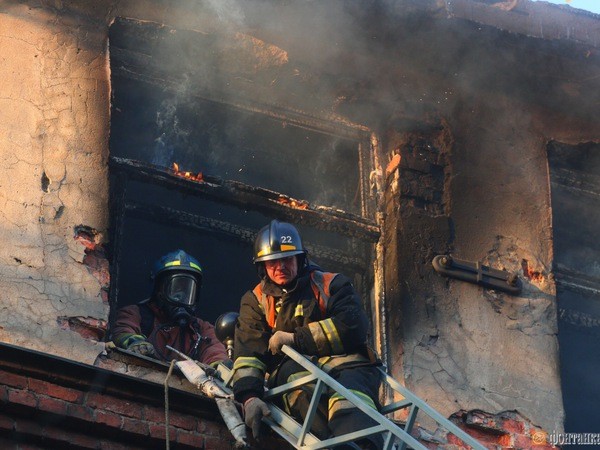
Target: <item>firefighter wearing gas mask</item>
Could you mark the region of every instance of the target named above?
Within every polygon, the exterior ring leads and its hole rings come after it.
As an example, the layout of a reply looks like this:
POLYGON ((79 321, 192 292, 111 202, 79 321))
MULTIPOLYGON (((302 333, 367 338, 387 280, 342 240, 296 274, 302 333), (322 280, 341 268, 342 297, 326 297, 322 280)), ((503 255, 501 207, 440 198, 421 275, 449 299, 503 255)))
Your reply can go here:
MULTIPOLYGON (((376 365, 380 363, 367 345, 368 320, 360 298, 347 277, 341 274, 325 272, 310 262, 297 229, 289 223, 273 220, 259 231, 254 244, 254 262, 261 282, 242 297, 239 318, 235 331, 233 389, 236 400, 244 405, 245 419, 255 438, 259 438, 262 418, 270 413, 263 399, 265 377, 269 387, 275 387, 296 379, 307 373, 301 366, 280 351, 285 344, 317 360, 320 367, 374 408, 378 408, 378 394, 380 382, 376 365)), ((373 421, 342 396, 334 392, 324 397, 311 431, 321 439, 362 429, 373 421)), ((311 399, 310 392, 300 389, 282 395, 280 407, 302 421, 311 399)), ((382 447, 381 436, 372 436, 355 443, 361 449, 378 449, 382 447)))
POLYGON ((225 347, 215 336, 214 326, 198 317, 200 291, 203 275, 201 266, 197 260, 182 250, 176 250, 163 256, 155 263, 152 273, 154 284, 151 297, 137 304, 124 307, 118 310, 113 332, 113 341, 117 346, 139 354, 166 361, 179 358, 165 347, 170 346, 198 361, 212 366, 228 359, 225 347))

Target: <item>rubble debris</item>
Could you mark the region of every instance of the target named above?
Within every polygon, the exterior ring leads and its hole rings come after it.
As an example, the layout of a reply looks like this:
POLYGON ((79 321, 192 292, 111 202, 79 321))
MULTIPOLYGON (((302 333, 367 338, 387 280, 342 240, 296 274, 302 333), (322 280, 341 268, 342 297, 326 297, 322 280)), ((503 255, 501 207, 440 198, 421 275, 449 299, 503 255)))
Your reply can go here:
POLYGON ((85 339, 99 341, 103 340, 107 330, 107 321, 103 319, 97 319, 92 317, 72 316, 57 316, 57 322, 61 329, 73 331, 81 335, 85 339))
POLYGON ((104 248, 101 242, 101 234, 96 230, 88 226, 82 225, 77 225, 74 230, 74 239, 85 247, 82 263, 87 267, 89 271, 98 281, 100 285, 101 292, 100 292, 103 303, 108 303, 109 299, 110 275, 110 271, 109 262, 104 248))
MULTIPOLYGON (((505 411, 496 414, 492 414, 481 410, 474 410, 468 411, 460 410, 450 416, 450 420, 454 422, 462 429, 466 431, 489 448, 532 448, 544 450, 557 448, 549 443, 547 433, 528 419, 515 410, 505 411)), ((448 444, 461 445, 460 441, 452 435, 448 435, 448 444)))
POLYGON ((79 225, 74 227, 74 239, 79 242, 83 244, 88 250, 94 250, 99 242, 100 235, 98 231, 88 226, 83 225, 79 225))

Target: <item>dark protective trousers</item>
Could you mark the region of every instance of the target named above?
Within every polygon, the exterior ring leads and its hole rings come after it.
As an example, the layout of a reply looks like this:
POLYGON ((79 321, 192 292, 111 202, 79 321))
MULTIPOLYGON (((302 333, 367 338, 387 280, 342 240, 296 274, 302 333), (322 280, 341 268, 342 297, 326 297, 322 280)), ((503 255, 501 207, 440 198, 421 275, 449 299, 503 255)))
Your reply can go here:
MULTIPOLYGON (((335 400, 335 393, 327 392, 322 395, 318 410, 311 432, 321 440, 364 429, 378 424, 361 411, 343 399, 335 400)), ((330 376, 341 384, 377 407, 379 404, 378 400, 380 381, 380 375, 375 366, 360 366, 356 367, 337 368, 328 372, 330 376)), ((300 389, 284 394, 281 399, 280 407, 301 422, 303 421, 309 406, 314 388, 314 384, 302 386, 300 389)), ((285 358, 268 382, 268 387, 275 387, 300 378, 309 374, 304 368, 291 359, 285 358)), ((383 439, 381 435, 376 435, 361 439, 370 442, 373 448, 380 449, 383 445, 383 439)))

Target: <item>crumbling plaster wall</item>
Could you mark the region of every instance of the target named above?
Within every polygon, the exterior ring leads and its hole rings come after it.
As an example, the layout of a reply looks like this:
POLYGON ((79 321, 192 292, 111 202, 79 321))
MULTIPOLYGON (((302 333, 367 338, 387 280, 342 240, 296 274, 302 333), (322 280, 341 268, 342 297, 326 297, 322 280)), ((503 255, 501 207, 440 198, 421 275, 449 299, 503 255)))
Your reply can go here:
POLYGON ((94 342, 81 339, 80 335, 60 328, 58 321, 60 316, 79 316, 106 319, 107 303, 102 300, 100 281, 82 264, 85 247, 74 239, 76 227, 83 225, 99 231, 98 240, 106 228, 107 180, 106 166, 109 87, 107 81, 105 40, 95 24, 72 17, 62 17, 55 11, 22 3, 3 2, 0 7, 0 172, 0 194, 2 222, 0 253, 0 339, 5 342, 85 361, 93 361, 92 355, 99 351, 94 342))
MULTIPOLYGON (((459 21, 448 22, 441 6, 437 22, 414 6, 391 14, 383 8, 370 17, 359 1, 348 19, 344 2, 301 2, 272 5, 253 2, 238 29, 285 49, 290 58, 285 67, 297 76, 287 79, 271 78, 272 85, 262 86, 264 94, 273 91, 280 103, 299 101, 305 110, 313 99, 316 106, 369 126, 382 136, 384 164, 397 152, 402 160, 386 177, 384 245, 386 249, 387 339, 392 372, 446 416, 461 409, 517 410, 547 430, 561 430, 563 414, 558 373, 554 285, 550 272, 552 259, 551 224, 545 144, 550 139, 574 143, 598 138, 597 101, 585 101, 596 84, 593 74, 598 58, 576 48, 544 47, 537 57, 535 44, 521 52, 519 39, 497 40, 499 31, 459 21), (525 275, 524 292, 514 297, 438 276, 430 266, 433 255, 446 252, 525 275), (288 82, 290 91, 277 90, 277 84, 288 82), (302 96, 304 82, 315 89, 302 96)), ((1 103, 2 179, 3 220, 0 339, 89 362, 97 352, 95 344, 56 326, 57 315, 107 318, 101 283, 82 265, 84 249, 72 236, 79 224, 97 230, 100 242, 107 228, 106 168, 109 97, 105 33, 112 17, 122 15, 210 32, 220 22, 157 2, 34 2, 4 2, 0 11, 1 103)), ((232 7, 224 18, 239 19, 232 7)))
MULTIPOLYGON (((391 202, 399 209, 390 213, 398 219, 397 238, 399 242, 396 254, 399 271, 396 284, 399 295, 388 298, 391 312, 400 305, 403 313, 395 322, 398 328, 390 330, 391 348, 403 349, 391 355, 393 370, 403 375, 408 385, 440 411, 449 414, 454 409, 481 409, 488 411, 517 410, 544 428, 551 430, 562 430, 563 412, 558 366, 555 288, 550 274, 551 256, 551 222, 543 141, 535 130, 519 125, 530 121, 523 105, 491 94, 460 111, 432 131, 418 132, 425 141, 417 153, 423 155, 430 146, 433 154, 440 153, 437 162, 445 171, 444 182, 438 197, 438 208, 429 205, 425 208, 411 200, 424 194, 403 188, 404 182, 418 166, 401 163, 398 172, 390 176, 390 188, 394 191, 394 182, 398 183, 397 200, 391 202), (459 258, 518 273, 524 282, 523 292, 517 296, 482 288, 462 281, 446 279, 432 270, 431 261, 435 255, 448 253, 459 258), (540 276, 529 280, 522 266, 524 259, 540 276)), ((407 145, 400 143, 400 155, 407 145)))
POLYGON ((58 1, 26 2, 5 0, 0 3, 0 191, 2 223, 0 239, 0 339, 5 342, 91 363, 102 348, 98 345, 108 316, 108 265, 102 249, 107 234, 108 218, 108 172, 107 168, 110 100, 107 37, 109 24, 116 14, 131 14, 161 21, 168 12, 167 7, 145 2, 126 2, 126 8, 119 8, 119 2, 64 2, 58 1))
MULTIPOLYGON (((0 4, 0 131, 0 198, 2 202, 2 232, 0 236, 0 340, 91 364, 103 347, 99 342, 103 336, 108 316, 108 263, 105 250, 108 225, 108 146, 110 122, 110 84, 108 30, 113 18, 120 16, 171 24, 184 29, 214 30, 218 25, 214 15, 221 12, 221 5, 217 3, 205 11, 197 4, 175 5, 159 1, 23 1, 2 0, 0 4)), ((228 14, 235 14, 237 8, 228 8, 228 14)))

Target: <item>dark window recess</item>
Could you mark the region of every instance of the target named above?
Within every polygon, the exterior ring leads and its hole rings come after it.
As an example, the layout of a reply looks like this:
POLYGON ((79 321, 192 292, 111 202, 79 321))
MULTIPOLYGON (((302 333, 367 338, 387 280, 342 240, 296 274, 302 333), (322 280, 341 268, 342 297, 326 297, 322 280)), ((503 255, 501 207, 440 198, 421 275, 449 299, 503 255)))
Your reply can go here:
POLYGON ((251 261, 253 240, 258 229, 274 218, 297 224, 313 260, 328 270, 344 272, 353 279, 366 300, 373 281, 373 245, 380 233, 374 219, 374 199, 369 186, 369 175, 373 168, 368 130, 358 130, 340 123, 306 116, 296 110, 272 109, 246 102, 244 106, 214 100, 201 89, 187 90, 184 96, 177 88, 177 79, 187 76, 175 70, 170 73, 160 64, 161 74, 158 78, 152 64, 135 65, 137 61, 148 56, 128 47, 128 26, 145 35, 152 48, 143 49, 153 57, 160 54, 159 46, 181 35, 156 26, 118 20, 110 33, 112 96, 110 153, 111 213, 111 321, 117 308, 146 299, 151 291, 150 271, 155 260, 168 251, 181 248, 200 259, 205 274, 201 297, 203 318, 213 321, 223 312, 238 309, 241 295, 259 281, 251 261), (202 180, 187 179, 173 171, 174 162, 181 172, 189 172, 202 180))
POLYGON ((593 143, 572 146, 552 141, 548 146, 553 220, 554 264, 553 270, 557 281, 559 344, 563 398, 566 415, 565 428, 566 432, 588 432, 600 429, 600 416, 596 413, 600 398, 600 385, 597 374, 600 370, 600 264, 600 152, 600 145, 593 143))
POLYGON ((362 214, 360 185, 358 142, 309 130, 254 112, 239 110, 199 98, 180 99, 171 92, 157 92, 154 87, 129 80, 118 80, 114 97, 111 154, 168 167, 176 162, 181 170, 212 175, 284 193, 296 199, 303 199, 314 205, 326 205, 356 214, 362 214))

